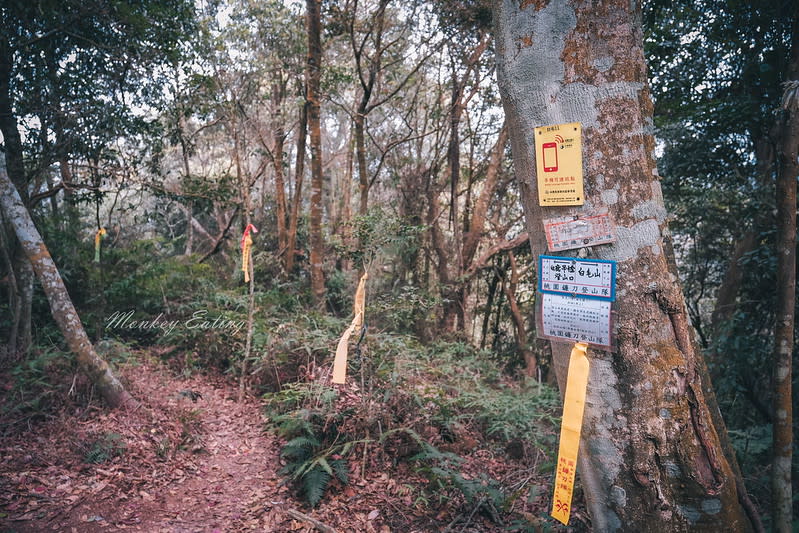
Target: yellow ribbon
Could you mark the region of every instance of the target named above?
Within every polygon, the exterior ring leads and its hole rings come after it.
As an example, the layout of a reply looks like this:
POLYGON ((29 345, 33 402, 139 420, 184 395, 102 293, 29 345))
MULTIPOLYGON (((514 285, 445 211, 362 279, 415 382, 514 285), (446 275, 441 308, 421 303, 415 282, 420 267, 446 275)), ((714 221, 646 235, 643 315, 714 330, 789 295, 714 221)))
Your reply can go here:
POLYGON ((251 249, 253 242, 252 238, 250 235, 250 231, 257 233, 258 231, 253 224, 248 224, 244 231, 241 241, 242 255, 242 270, 244 273, 244 282, 250 282, 249 268, 250 270, 251 249))
POLYGON ((349 339, 354 332, 361 328, 364 322, 365 304, 365 284, 369 274, 365 272, 360 279, 356 291, 354 301, 354 317, 349 327, 345 331, 340 340, 337 347, 334 361, 332 381, 334 383, 341 384, 345 383, 347 366, 348 348, 349 339))
POLYGON ((244 243, 242 249, 242 269, 244 273, 244 282, 250 282, 249 271, 249 263, 252 243, 253 243, 251 236, 249 234, 244 237, 244 243))
POLYGON ((94 242, 95 244, 95 252, 94 263, 100 263, 100 258, 101 240, 107 233, 106 228, 101 228, 96 231, 94 242))
POLYGON ((564 401, 558 458, 551 516, 567 526, 570 514, 573 490, 584 408, 590 363, 586 355, 587 343, 577 342, 571 352, 564 401))

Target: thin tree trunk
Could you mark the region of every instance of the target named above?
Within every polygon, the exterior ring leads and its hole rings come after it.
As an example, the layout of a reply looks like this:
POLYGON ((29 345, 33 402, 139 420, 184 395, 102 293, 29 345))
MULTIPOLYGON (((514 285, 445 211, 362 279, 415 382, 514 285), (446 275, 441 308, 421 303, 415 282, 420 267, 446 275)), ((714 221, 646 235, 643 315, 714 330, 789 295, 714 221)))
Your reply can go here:
POLYGON ((367 171, 367 166, 365 148, 365 122, 366 118, 362 111, 359 109, 354 118, 354 125, 356 156, 359 178, 359 215, 364 216, 368 213, 368 200, 370 180, 367 171))
POLYGON ((8 272, 8 281, 9 309, 11 313, 12 322, 11 329, 7 344, 6 350, 9 357, 15 356, 17 352, 17 343, 18 323, 21 312, 21 299, 18 293, 18 284, 16 279, 14 265, 10 254, 13 249, 10 245, 10 242, 16 242, 11 234, 7 237, 5 220, 5 216, 0 216, 0 252, 2 255, 5 266, 8 272))
MULTIPOLYGON (((733 457, 724 456, 726 435, 714 422, 715 400, 704 393, 703 363, 694 343, 679 282, 669 266, 665 250, 666 214, 654 163, 654 139, 647 133, 653 112, 646 79, 640 3, 611 0, 519 4, 506 0, 496 3, 494 14, 499 87, 510 130, 515 172, 523 203, 533 257, 547 252, 542 220, 607 205, 617 225, 617 243, 587 249, 592 256, 617 262, 616 353, 590 349, 591 366, 577 470, 595 531, 751 531, 754 527, 740 502, 733 457), (583 129, 582 146, 587 194, 584 207, 540 207, 534 184, 536 179, 534 127, 580 121, 583 129), (600 59, 609 69, 596 67, 600 59)), ((571 345, 551 342, 554 366, 562 390, 571 345)))
MULTIPOLYGON (((194 237, 194 230, 192 222, 193 218, 193 202, 189 201, 188 205, 183 205, 183 210, 186 217, 187 224, 186 233, 186 243, 184 251, 184 255, 190 255, 193 253, 194 237)), ((189 155, 188 146, 184 138, 182 121, 178 118, 179 140, 181 147, 181 151, 183 167, 184 180, 188 181, 191 177, 189 155)))
POLYGON ((59 161, 59 171, 64 187, 64 210, 66 213, 66 218, 65 222, 68 228, 75 228, 79 227, 80 219, 80 214, 74 200, 74 193, 72 189, 72 175, 67 157, 64 154, 59 161))
POLYGON ((306 18, 308 42, 308 51, 306 75, 307 79, 308 122, 310 134, 311 165, 310 232, 310 249, 311 289, 317 307, 324 302, 325 290, 323 268, 324 256, 322 228, 322 201, 323 175, 321 138, 320 91, 322 49, 321 44, 321 6, 319 0, 306 0, 307 14, 306 18))
MULTIPOLYGON (((28 184, 24 166, 21 138, 14 109, 11 90, 12 63, 12 51, 5 36, 0 36, 0 132, 3 136, 5 163, 12 181, 25 206, 28 201, 28 184)), ((14 289, 17 296, 16 308, 9 340, 10 347, 16 352, 28 350, 31 338, 31 320, 33 285, 33 273, 29 262, 25 259, 23 250, 15 246, 12 257, 17 285, 14 289)))
POLYGON ((62 280, 61 276, 13 183, 9 180, 4 161, 0 160, 0 203, 5 217, 14 228, 18 239, 40 282, 50 305, 52 314, 71 350, 76 355, 79 365, 109 405, 113 407, 122 407, 135 406, 136 402, 117 379, 106 362, 97 355, 83 327, 62 280))
POLYGON ((500 278, 495 268, 492 272, 491 280, 488 285, 488 291, 481 331, 481 336, 480 349, 485 349, 490 321, 491 313, 493 309, 493 301, 497 286, 500 278))
POLYGON ((16 331, 16 350, 19 352, 25 352, 30 348, 32 341, 32 307, 34 288, 34 272, 31 263, 27 257, 24 249, 18 246, 16 249, 15 260, 15 275, 17 283, 17 293, 19 297, 19 305, 18 309, 19 313, 16 331))
POLYGON ((516 297, 516 291, 518 284, 519 274, 514 254, 511 250, 509 253, 509 263, 511 271, 511 276, 509 282, 504 285, 505 294, 508 301, 514 328, 517 349, 522 356, 525 362, 525 374, 529 377, 535 376, 537 371, 537 363, 534 352, 529 345, 527 339, 527 332, 523 316, 519 307, 516 297))
POLYGON ((431 244, 437 258, 436 271, 439 287, 439 292, 443 301, 441 309, 442 313, 439 320, 439 327, 450 334, 455 331, 457 324, 457 307, 458 303, 455 289, 450 277, 449 267, 450 259, 450 249, 446 246, 439 222, 440 208, 437 192, 432 184, 428 189, 428 206, 427 225, 429 229, 431 244))
POLYGON ((474 257, 484 230, 489 203, 493 198, 495 192, 508 138, 507 124, 503 124, 496 143, 490 152, 490 156, 482 191, 475 202, 468 231, 464 236, 463 254, 464 272, 468 269, 474 257))
POLYGON ((280 111, 282 105, 284 93, 282 79, 273 83, 272 92, 272 126, 273 144, 272 159, 275 176, 276 207, 278 250, 284 254, 288 253, 287 204, 283 163, 284 159, 283 154, 284 150, 285 136, 280 111))
MULTIPOLYGON (((221 228, 219 234, 213 239, 211 247, 208 252, 201 257, 197 262, 199 264, 205 261, 219 250, 226 237, 233 222, 240 208, 239 206, 236 206, 226 221, 222 220, 219 224, 221 228)), ((224 218, 224 213, 221 214, 224 218)), ((223 251, 223 256, 225 256, 223 251)))
POLYGON ((188 205, 182 205, 183 212, 186 219, 186 242, 183 254, 187 256, 192 254, 194 249, 194 232, 193 202, 189 200, 188 205))
POLYGON ((780 133, 776 195, 777 217, 777 295, 773 379, 775 395, 772 420, 773 424, 772 504, 775 532, 788 533, 792 531, 792 452, 793 444, 792 423, 792 359, 794 344, 795 307, 796 299, 796 234, 797 228, 796 211, 797 179, 799 175, 799 65, 799 5, 796 5, 794 15, 791 54, 783 104, 784 121, 780 133))
POLYGON ((726 325, 731 319, 735 313, 737 296, 744 273, 741 263, 742 258, 754 249, 757 242, 757 235, 755 230, 749 230, 736 243, 730 256, 727 270, 717 293, 716 302, 711 317, 711 334, 714 342, 717 342, 726 325))
POLYGON ((290 275, 293 270, 296 258, 296 243, 300 208, 302 199, 302 188, 304 176, 307 130, 307 113, 308 105, 306 101, 301 107, 297 141, 297 151, 295 165, 294 193, 292 198, 287 241, 287 254, 284 255, 284 262, 286 273, 290 275))

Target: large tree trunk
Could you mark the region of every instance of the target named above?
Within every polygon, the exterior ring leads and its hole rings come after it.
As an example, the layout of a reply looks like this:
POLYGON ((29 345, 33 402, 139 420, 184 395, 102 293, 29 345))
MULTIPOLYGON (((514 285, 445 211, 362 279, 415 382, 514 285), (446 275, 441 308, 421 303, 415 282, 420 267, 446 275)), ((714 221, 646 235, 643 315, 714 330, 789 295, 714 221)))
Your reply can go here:
MULTIPOLYGON (((669 264, 664 242, 666 216, 653 158, 652 113, 643 54, 640 5, 624 0, 526 2, 498 1, 495 10, 499 86, 510 130, 515 172, 519 183, 534 257, 546 252, 542 220, 554 216, 584 212, 606 206, 616 221, 618 242, 589 249, 590 256, 617 261, 617 353, 590 350, 591 365, 578 468, 595 531, 749 531, 753 527, 740 502, 743 497, 736 483, 734 457, 725 457, 723 428, 714 423, 715 399, 703 391, 704 364, 695 348, 679 281, 669 264), (574 121, 582 124, 586 198, 582 208, 540 207, 535 186, 534 127, 574 121)), ((561 390, 564 384, 570 346, 552 342, 553 356, 561 390)))
POLYGON ((321 41, 321 8, 319 0, 306 0, 306 20, 308 41, 307 76, 308 124, 310 135, 311 165, 310 230, 310 248, 311 288, 315 304, 319 305, 323 302, 325 291, 323 269, 324 254, 321 222, 322 216, 322 202, 323 172, 321 146, 320 99, 321 60, 322 56, 321 41))
POLYGON ((6 219, 13 227, 24 252, 41 284, 50 305, 52 314, 71 350, 76 356, 81 369, 89 378, 109 405, 113 407, 137 405, 135 401, 123 387, 104 360, 98 356, 87 336, 56 267, 19 194, 7 174, 4 159, 0 155, 0 206, 6 219))

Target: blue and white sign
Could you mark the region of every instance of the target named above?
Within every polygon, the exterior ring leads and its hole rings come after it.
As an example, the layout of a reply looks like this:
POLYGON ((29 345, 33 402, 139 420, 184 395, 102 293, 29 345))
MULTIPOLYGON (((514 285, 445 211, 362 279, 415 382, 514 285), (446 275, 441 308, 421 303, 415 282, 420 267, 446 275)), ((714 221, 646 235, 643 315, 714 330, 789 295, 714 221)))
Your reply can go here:
POLYGON ((541 255, 539 259, 538 277, 539 281, 539 291, 545 293, 567 295, 611 301, 615 301, 616 265, 615 261, 581 259, 567 257, 547 256, 541 255))

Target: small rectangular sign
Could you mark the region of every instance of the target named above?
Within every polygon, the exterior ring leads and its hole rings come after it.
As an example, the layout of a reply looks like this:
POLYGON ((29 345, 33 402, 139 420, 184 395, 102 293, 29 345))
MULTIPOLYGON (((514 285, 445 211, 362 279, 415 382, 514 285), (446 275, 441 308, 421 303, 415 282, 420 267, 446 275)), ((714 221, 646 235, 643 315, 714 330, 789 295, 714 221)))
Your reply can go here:
POLYGON ((539 259, 538 277, 539 281, 539 291, 545 293, 565 294, 578 296, 584 298, 601 299, 611 301, 615 301, 615 289, 616 265, 615 261, 595 260, 580 259, 567 257, 547 256, 541 255, 539 259))
POLYGON ((554 252, 615 242, 615 226, 609 213, 605 212, 591 215, 580 215, 559 217, 544 220, 544 225, 549 251, 554 252))
POLYGON ((534 131, 537 187, 540 206, 561 206, 584 205, 581 134, 581 123, 573 123, 536 127, 534 131))
POLYGON ((567 342, 584 342, 607 349, 612 349, 612 323, 611 302, 607 301, 544 293, 539 295, 540 302, 538 326, 538 336, 552 340, 567 342))

